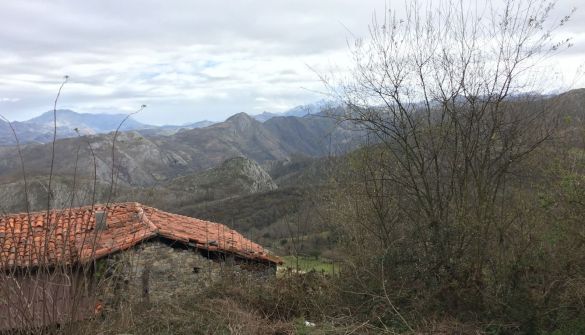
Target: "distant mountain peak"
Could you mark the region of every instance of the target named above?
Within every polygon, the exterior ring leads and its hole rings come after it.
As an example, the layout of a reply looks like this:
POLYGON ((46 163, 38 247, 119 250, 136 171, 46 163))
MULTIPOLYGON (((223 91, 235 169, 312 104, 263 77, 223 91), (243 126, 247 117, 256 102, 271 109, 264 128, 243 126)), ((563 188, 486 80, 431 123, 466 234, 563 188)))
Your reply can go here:
POLYGON ((259 122, 249 115, 243 112, 236 114, 228 118, 225 122, 227 124, 233 125, 235 128, 241 131, 245 131, 251 127, 255 124, 259 122))
MULTIPOLYGON (((75 114, 79 114, 81 113, 77 113, 69 109, 57 109, 56 111, 58 115, 61 114, 67 114, 71 115, 75 114)), ((54 111, 52 110, 50 110, 43 113, 37 117, 32 119, 39 119, 49 117, 53 117, 54 111)))
POLYGON ((253 118, 251 116, 244 112, 240 112, 229 117, 226 121, 227 122, 240 122, 243 120, 253 120, 253 118))
MULTIPOLYGON (((102 114, 80 113, 67 109, 60 109, 56 111, 57 124, 59 127, 72 129, 76 128, 81 129, 86 129, 93 133, 100 133, 113 131, 121 125, 121 130, 133 130, 147 128, 148 126, 137 121, 131 117, 126 118, 128 115, 119 113, 113 114, 106 113, 102 114)), ((34 125, 45 126, 51 125, 54 121, 55 111, 47 111, 39 116, 24 122, 34 125)))
MULTIPOLYGON (((84 113, 76 112, 72 110, 68 109, 56 109, 57 118, 62 117, 78 117, 78 118, 102 116, 106 115, 110 117, 126 117, 126 114, 120 113, 97 114, 91 113, 84 113)), ((30 122, 35 122, 53 120, 54 114, 54 110, 49 110, 36 117, 33 118, 27 121, 30 122)))
POLYGON ((294 107, 282 113, 272 113, 264 111, 263 113, 259 114, 253 116, 257 121, 264 122, 269 120, 275 117, 285 117, 289 116, 302 117, 309 115, 319 114, 328 109, 333 108, 339 106, 339 104, 332 101, 320 100, 309 104, 301 105, 294 107))

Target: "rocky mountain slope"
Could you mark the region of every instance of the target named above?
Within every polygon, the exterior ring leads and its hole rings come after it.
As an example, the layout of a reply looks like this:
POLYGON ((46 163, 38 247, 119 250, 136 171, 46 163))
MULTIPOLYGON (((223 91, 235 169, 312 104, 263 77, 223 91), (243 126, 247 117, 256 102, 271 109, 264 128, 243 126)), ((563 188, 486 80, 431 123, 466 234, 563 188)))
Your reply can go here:
MULTIPOLYGON (((240 113, 223 122, 206 127, 181 131, 171 136, 153 135, 143 135, 137 132, 123 132, 117 135, 112 156, 114 134, 98 134, 58 140, 55 144, 55 152, 54 169, 55 175, 64 176, 76 174, 90 179, 95 176, 99 181, 109 183, 112 178, 112 167, 114 167, 114 179, 123 185, 144 186, 159 184, 180 176, 202 171, 217 166, 227 159, 234 157, 245 157, 262 164, 267 162, 289 160, 293 155, 321 156, 327 154, 331 143, 352 136, 352 132, 339 127, 333 120, 320 117, 276 117, 263 124, 244 113, 240 113)), ((46 176, 50 170, 52 144, 27 144, 22 146, 22 154, 28 176, 46 176)), ((21 165, 19 155, 15 147, 5 146, 0 148, 0 181, 14 181, 21 177, 21 165)))
MULTIPOLYGON (((51 188, 51 208, 59 208, 87 205, 93 202, 104 203, 111 201, 123 202, 128 201, 137 201, 157 207, 176 211, 183 206, 218 200, 250 195, 272 191, 277 189, 277 185, 268 173, 254 161, 241 157, 235 157, 227 160, 218 166, 210 169, 181 176, 155 185, 144 187, 139 187, 118 183, 112 184, 106 181, 95 181, 91 178, 68 175, 64 175, 53 178, 51 188)), ((25 183, 19 179, 12 182, 3 183, 0 192, 0 213, 22 212, 26 211, 25 183)), ((28 177, 28 201, 30 210, 41 210, 46 208, 48 199, 48 176, 28 177)))
POLYGON ((277 186, 267 172, 254 161, 243 157, 235 157, 227 160, 217 167, 197 173, 190 174, 173 179, 165 185, 169 190, 187 192, 193 196, 208 199, 222 199, 237 196, 265 192, 277 189, 277 186))
MULTIPOLYGON (((332 119, 319 114, 301 117, 285 116, 274 117, 262 123, 244 113, 233 115, 225 121, 201 128, 183 130, 171 135, 150 135, 132 131, 122 132, 117 136, 113 152, 114 133, 90 135, 58 140, 55 144, 54 174, 60 176, 78 175, 91 179, 95 176, 99 182, 111 183, 112 178, 119 184, 129 186, 142 186, 159 185, 177 177, 210 169, 233 157, 246 157, 268 168, 272 162, 289 161, 295 156, 319 157, 343 154, 355 148, 360 142, 360 132, 347 129, 332 119)), ((31 177, 47 175, 50 169, 52 145, 35 143, 22 145, 22 155, 27 173, 31 177)), ((541 107, 550 104, 575 120, 582 118, 585 90, 576 90, 543 100, 541 107)), ((19 153, 14 146, 0 146, 0 182, 12 182, 22 178, 19 153)), ((112 126, 114 122, 104 121, 99 126, 102 130, 112 126)), ((70 126, 77 124, 65 117, 60 124, 70 126)), ((130 126, 139 126, 131 122, 130 126)))

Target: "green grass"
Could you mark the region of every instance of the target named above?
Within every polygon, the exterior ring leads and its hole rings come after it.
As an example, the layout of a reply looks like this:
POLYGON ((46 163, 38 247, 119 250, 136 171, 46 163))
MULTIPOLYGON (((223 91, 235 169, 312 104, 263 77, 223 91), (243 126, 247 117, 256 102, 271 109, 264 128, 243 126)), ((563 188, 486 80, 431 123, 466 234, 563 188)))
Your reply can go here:
MULTIPOLYGON (((322 272, 330 274, 337 273, 339 270, 339 264, 334 264, 330 261, 322 258, 309 257, 303 256, 298 256, 298 266, 300 271, 306 272, 313 271, 322 272)), ((283 256, 284 264, 278 268, 283 270, 290 268, 296 271, 297 264, 297 260, 295 256, 283 256)))

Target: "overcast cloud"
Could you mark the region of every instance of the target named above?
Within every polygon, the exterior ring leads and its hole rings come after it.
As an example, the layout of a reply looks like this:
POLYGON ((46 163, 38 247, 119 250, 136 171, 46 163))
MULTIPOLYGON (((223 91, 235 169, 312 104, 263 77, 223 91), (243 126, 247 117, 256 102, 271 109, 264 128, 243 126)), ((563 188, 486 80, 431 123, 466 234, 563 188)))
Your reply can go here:
MULTIPOLYGON (((236 112, 259 113, 264 111, 278 112, 323 98, 319 93, 324 88, 313 71, 326 73, 342 67, 347 63, 347 38, 365 36, 374 10, 381 13, 387 3, 383 0, 199 1, 100 0, 68 1, 1 1, 0 8, 0 113, 13 120, 27 119, 50 109, 56 91, 64 74, 70 75, 71 81, 65 88, 60 107, 82 112, 121 112, 134 110, 144 103, 149 107, 135 118, 143 122, 155 124, 177 124, 205 119, 220 120, 236 112)), ((555 60, 564 77, 558 87, 584 87, 583 79, 570 77, 585 59, 585 8, 577 11, 573 21, 561 32, 574 39, 575 47, 555 60)), ((564 13, 578 5, 578 1, 561 0, 556 11, 564 13)))

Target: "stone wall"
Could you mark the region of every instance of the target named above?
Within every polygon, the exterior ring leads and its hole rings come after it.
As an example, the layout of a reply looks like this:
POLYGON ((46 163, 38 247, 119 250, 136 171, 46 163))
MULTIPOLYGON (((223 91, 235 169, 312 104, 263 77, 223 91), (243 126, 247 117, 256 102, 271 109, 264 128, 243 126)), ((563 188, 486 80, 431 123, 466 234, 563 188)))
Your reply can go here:
POLYGON ((140 299, 146 302, 155 303, 165 300, 172 299, 177 296, 206 288, 216 280, 236 274, 254 274, 260 277, 273 275, 274 269, 265 265, 246 262, 237 262, 228 256, 226 260, 212 253, 207 259, 207 251, 187 248, 180 244, 158 240, 152 240, 144 243, 130 250, 123 252, 108 260, 109 275, 113 283, 108 304, 126 297, 133 300, 140 299))
POLYGON ((127 266, 130 289, 134 297, 148 295, 148 299, 152 302, 162 299, 173 298, 173 295, 180 294, 184 290, 191 290, 203 288, 210 284, 220 273, 222 264, 206 258, 201 253, 194 249, 183 248, 179 246, 175 247, 159 241, 149 241, 121 255, 127 266), (146 288, 149 292, 143 292, 146 288))

